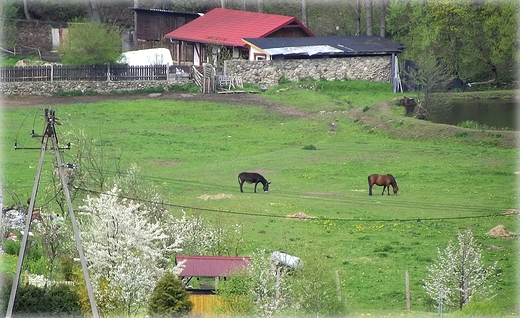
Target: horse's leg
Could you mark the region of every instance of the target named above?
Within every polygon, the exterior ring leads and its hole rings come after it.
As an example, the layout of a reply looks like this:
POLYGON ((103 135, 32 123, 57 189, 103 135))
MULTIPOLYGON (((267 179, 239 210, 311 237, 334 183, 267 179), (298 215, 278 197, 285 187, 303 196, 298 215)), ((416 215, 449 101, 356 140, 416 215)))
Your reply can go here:
POLYGON ((384 195, 385 189, 388 187, 385 185, 383 185, 383 188, 382 195, 384 195))
POLYGON ((370 180, 370 175, 368 178, 369 191, 369 195, 372 196, 372 189, 373 185, 370 180))
POLYGON ((243 193, 243 184, 244 182, 243 181, 239 181, 240 189, 241 193, 243 193))
POLYGON ((387 194, 390 195, 389 191, 390 187, 390 185, 387 185, 387 194))
POLYGON ((254 193, 256 193, 257 186, 258 182, 256 182, 255 185, 254 189, 254 193))

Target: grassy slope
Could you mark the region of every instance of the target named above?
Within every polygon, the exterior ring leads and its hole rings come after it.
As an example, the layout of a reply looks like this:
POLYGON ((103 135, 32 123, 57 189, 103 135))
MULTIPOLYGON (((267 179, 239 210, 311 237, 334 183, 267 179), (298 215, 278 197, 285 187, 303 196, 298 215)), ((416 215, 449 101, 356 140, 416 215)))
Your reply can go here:
MULTIPOLYGON (((287 251, 309 262, 315 257, 322 257, 333 271, 337 269, 352 312, 401 312, 405 309, 404 288, 404 270, 410 271, 412 302, 412 310, 419 311, 434 310, 421 285, 428 265, 436 258, 437 247, 442 249, 462 229, 472 229, 482 244, 486 261, 498 261, 502 271, 499 294, 492 302, 506 314, 514 310, 517 292, 515 270, 515 241, 489 237, 485 233, 500 223, 513 232, 517 231, 515 218, 501 215, 508 209, 516 207, 515 150, 467 144, 456 138, 420 140, 393 139, 384 132, 372 129, 353 120, 343 110, 358 109, 395 96, 376 88, 344 87, 341 94, 337 91, 317 93, 306 88, 267 93, 269 98, 283 101, 314 112, 328 110, 304 119, 287 117, 252 106, 234 106, 202 102, 149 101, 126 101, 53 107, 65 125, 58 128, 58 133, 64 141, 64 132, 84 130, 93 138, 104 141, 107 158, 120 156, 125 164, 137 162, 146 178, 162 189, 172 204, 172 211, 179 212, 181 208, 223 226, 240 223, 244 229, 240 254, 244 255, 257 248, 287 251), (375 188, 373 198, 367 195, 367 174, 389 172, 396 176, 400 189, 399 196, 379 196, 381 188, 375 188), (239 171, 259 170, 272 182, 270 194, 252 193, 252 185, 245 185, 245 193, 239 193, 236 177, 239 171), (318 218, 313 220, 285 219, 286 215, 302 212, 318 218), (201 200, 202 195, 222 194, 232 194, 231 198, 216 200, 201 200), (303 150, 306 145, 314 145, 318 150, 303 150), (336 122, 337 128, 332 132, 330 122, 336 122), (487 250, 492 245, 503 249, 487 250)), ((5 184, 21 198, 27 197, 31 192, 38 152, 5 149, 3 171, 5 184)), ((9 146, 15 139, 27 146, 38 142, 25 137, 33 126, 37 132, 42 128, 42 109, 3 109, 3 142, 9 146)))

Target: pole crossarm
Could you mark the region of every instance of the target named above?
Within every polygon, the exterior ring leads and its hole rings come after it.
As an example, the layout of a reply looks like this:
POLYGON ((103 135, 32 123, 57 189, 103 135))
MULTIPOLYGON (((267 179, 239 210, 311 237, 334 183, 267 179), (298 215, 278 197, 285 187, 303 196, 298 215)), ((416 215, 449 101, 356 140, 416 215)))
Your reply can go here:
POLYGON ((6 313, 6 318, 12 318, 14 303, 20 279, 21 271, 29 234, 31 219, 30 214, 34 209, 44 158, 46 150, 49 150, 49 138, 51 141, 51 149, 54 150, 63 191, 65 195, 73 229, 75 239, 89 297, 93 318, 99 318, 99 315, 90 280, 86 261, 82 247, 80 234, 72 206, 72 202, 69 190, 67 184, 67 180, 63 168, 60 151, 62 149, 70 149, 70 143, 67 144, 67 148, 59 148, 56 134, 55 125, 61 125, 55 116, 55 111, 51 109, 45 109, 45 119, 46 125, 42 136, 35 135, 33 130, 32 137, 42 137, 41 148, 17 148, 15 142, 15 149, 41 149, 37 171, 29 204, 29 209, 25 221, 25 226, 18 258, 16 270, 12 286, 8 305, 6 313))

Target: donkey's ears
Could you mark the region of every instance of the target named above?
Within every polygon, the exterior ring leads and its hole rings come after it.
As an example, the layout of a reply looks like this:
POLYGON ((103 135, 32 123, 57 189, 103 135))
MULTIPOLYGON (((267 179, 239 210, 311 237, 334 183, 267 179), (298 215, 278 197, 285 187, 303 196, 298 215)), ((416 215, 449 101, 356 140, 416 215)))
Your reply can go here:
POLYGON ((271 182, 268 182, 268 184, 271 184, 271 182))

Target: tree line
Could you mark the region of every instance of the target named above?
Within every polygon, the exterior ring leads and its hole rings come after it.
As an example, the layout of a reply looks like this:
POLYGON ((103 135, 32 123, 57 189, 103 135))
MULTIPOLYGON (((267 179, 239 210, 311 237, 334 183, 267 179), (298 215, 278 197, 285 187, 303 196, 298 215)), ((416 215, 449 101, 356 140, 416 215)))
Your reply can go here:
POLYGON ((324 2, 317 0, 209 0, 205 1, 189 0, 125 0, 102 3, 96 0, 75 1, 65 2, 58 0, 41 1, 37 0, 12 0, 3 4, 2 19, 4 34, 3 48, 16 43, 16 30, 14 26, 17 20, 76 21, 83 19, 104 25, 112 31, 116 28, 121 31, 135 28, 132 7, 163 9, 181 12, 207 12, 217 7, 261 12, 294 16, 299 19, 317 36, 341 36, 372 35, 386 37, 403 44, 405 49, 400 59, 412 61, 419 68, 433 61, 444 69, 446 77, 459 77, 469 82, 491 81, 496 85, 513 82, 515 78, 515 66, 518 59, 518 41, 516 36, 517 22, 520 4, 514 1, 474 0, 449 1, 443 0, 345 0, 324 2))

